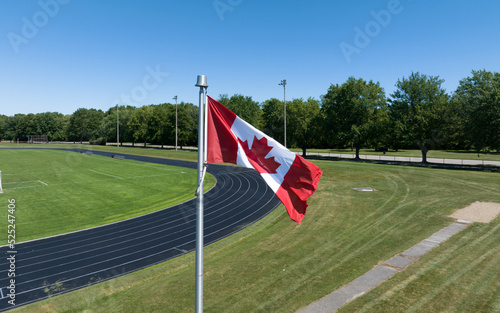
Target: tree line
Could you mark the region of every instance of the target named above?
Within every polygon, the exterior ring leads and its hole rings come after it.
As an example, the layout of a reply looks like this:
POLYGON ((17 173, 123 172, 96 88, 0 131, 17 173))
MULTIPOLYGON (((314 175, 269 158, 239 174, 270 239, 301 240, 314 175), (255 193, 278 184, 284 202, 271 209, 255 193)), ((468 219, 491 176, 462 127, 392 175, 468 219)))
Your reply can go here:
MULTIPOLYGON (((420 149, 425 163, 428 150, 441 149, 487 151, 500 151, 500 73, 483 70, 478 70, 460 81, 458 88, 451 94, 446 93, 442 85, 444 81, 437 76, 430 76, 414 71, 408 76, 397 80, 395 92, 387 96, 379 82, 350 77, 342 84, 332 84, 321 98, 295 99, 286 102, 287 136, 287 147, 302 149, 304 155, 308 148, 353 148, 358 158, 360 148, 389 149, 420 149)), ((26 141, 28 135, 48 135, 51 141, 71 141, 78 142, 89 141, 93 144, 103 144, 116 141, 117 107, 112 107, 108 111, 80 108, 70 115, 51 112, 34 114, 8 116, 0 115, 0 139, 26 141)), ((175 141, 175 105, 168 103, 138 107, 119 106, 120 141, 145 144, 173 145, 175 141)), ((274 97, 259 104, 249 96, 236 94, 232 96, 220 95, 218 100, 240 117, 280 142, 284 140, 284 102, 274 97)), ((178 142, 180 146, 197 145, 198 109, 194 104, 181 102, 177 107, 178 131, 178 142)))

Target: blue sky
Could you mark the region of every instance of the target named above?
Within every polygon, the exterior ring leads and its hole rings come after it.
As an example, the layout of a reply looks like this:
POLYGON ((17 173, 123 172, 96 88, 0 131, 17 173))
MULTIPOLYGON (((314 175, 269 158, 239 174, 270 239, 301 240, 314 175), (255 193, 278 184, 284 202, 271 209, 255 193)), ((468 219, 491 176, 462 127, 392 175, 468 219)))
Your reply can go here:
POLYGON ((319 99, 331 84, 341 84, 350 76, 378 81, 388 94, 392 93, 397 80, 416 71, 445 79, 444 88, 451 93, 457 88, 460 79, 469 76, 472 70, 483 69, 500 72, 500 4, 497 0, 471 1, 456 0, 448 1, 400 0, 343 1, 339 0, 320 1, 198 0, 191 1, 61 0, 0 0, 0 114, 33 113, 52 111, 70 114, 80 107, 106 110, 117 103, 138 106, 168 102, 177 94, 179 100, 197 104, 198 90, 195 86, 197 74, 207 74, 210 96, 239 93, 261 102, 274 97, 282 100, 283 88, 277 84, 283 79, 287 80, 287 99, 312 97, 319 99))

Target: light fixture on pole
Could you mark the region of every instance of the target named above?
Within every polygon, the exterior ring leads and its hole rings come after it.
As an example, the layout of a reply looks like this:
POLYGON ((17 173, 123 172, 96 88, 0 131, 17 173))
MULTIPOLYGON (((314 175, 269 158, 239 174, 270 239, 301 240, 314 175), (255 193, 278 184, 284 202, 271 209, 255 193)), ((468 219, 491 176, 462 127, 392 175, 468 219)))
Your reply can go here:
POLYGON ((200 87, 199 96, 199 120, 198 143, 198 188, 196 193, 197 197, 197 203, 196 242, 196 281, 195 285, 196 291, 195 295, 196 299, 195 304, 195 313, 203 313, 203 231, 204 233, 203 224, 203 182, 206 169, 206 150, 205 146, 206 138, 206 117, 204 113, 204 109, 206 99, 207 81, 206 75, 198 75, 196 87, 200 87))
POLYGON ((284 89, 284 147, 288 146, 286 144, 286 85, 287 83, 286 79, 283 79, 279 85, 282 85, 284 89))
POLYGON ((178 129, 177 114, 177 101, 178 97, 177 95, 172 98, 176 101, 175 106, 175 138, 175 149, 177 152, 178 138, 178 129))

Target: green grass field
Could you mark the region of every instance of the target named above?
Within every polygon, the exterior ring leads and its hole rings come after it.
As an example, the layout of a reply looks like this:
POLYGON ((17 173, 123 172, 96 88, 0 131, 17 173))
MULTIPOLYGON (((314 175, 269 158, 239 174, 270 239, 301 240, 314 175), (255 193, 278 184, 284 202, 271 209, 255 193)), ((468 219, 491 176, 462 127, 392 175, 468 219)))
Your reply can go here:
MULTIPOLYGON (((429 150, 426 158, 449 159, 460 159, 492 161, 500 161, 500 152, 478 153, 474 151, 462 151, 440 150, 429 150)), ((383 152, 377 152, 373 149, 360 149, 360 155, 379 155, 395 157, 411 157, 420 158, 422 155, 420 150, 409 150, 389 151, 384 154, 383 152)), ((345 154, 355 154, 355 150, 347 149, 308 149, 306 153, 331 153, 332 155, 345 154)), ((291 149, 296 152, 302 152, 302 149, 291 149)))
MULTIPOLYGON (((335 290, 366 272, 378 264, 407 249, 453 221, 446 215, 475 201, 500 202, 500 175, 496 173, 433 169, 348 162, 314 161, 324 172, 317 192, 309 201, 310 206, 302 225, 290 221, 282 205, 262 220, 244 230, 205 249, 204 312, 293 312, 335 290), (375 187, 377 192, 357 192, 352 187, 375 187)), ((490 224, 474 224, 374 290, 341 310, 347 312, 500 312, 500 246, 500 222, 498 218, 490 224)), ((132 274, 15 310, 13 312, 192 312, 194 308, 194 252, 132 274)))
POLYGON ((127 146, 126 147, 106 146, 82 144, 19 144, 1 143, 0 148, 19 148, 21 147, 27 149, 33 148, 40 149, 55 149, 59 148, 66 149, 77 149, 94 150, 112 152, 127 154, 142 155, 156 157, 175 159, 192 161, 197 162, 197 150, 179 150, 177 151, 169 149, 144 148, 140 145, 136 145, 135 147, 127 146))
MULTIPOLYGON (((15 214, 17 242, 50 236, 110 223, 156 211, 193 198, 196 187, 196 170, 145 163, 125 159, 120 160, 94 155, 89 155, 63 151, 24 149, 0 149, 0 164, 4 193, 0 195, 0 202, 6 208, 0 212, 0 227, 7 229, 7 199, 15 199, 17 209, 15 214)), ((213 176, 208 175, 207 189, 215 184, 213 176)), ((0 244, 7 244, 6 236, 0 239, 0 244)))

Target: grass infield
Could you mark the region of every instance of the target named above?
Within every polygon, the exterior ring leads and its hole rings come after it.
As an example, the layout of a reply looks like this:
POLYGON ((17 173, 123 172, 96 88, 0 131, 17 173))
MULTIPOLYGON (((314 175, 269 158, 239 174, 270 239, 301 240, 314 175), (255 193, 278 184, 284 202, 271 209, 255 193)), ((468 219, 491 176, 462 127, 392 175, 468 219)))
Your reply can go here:
MULTIPOLYGON (((106 224, 153 212, 193 198, 196 187, 196 170, 145 163, 129 160, 118 160, 101 156, 62 151, 25 149, 0 149, 0 167, 4 192, 0 198, 5 207, 0 214, 0 227, 7 230, 7 199, 16 199, 16 242, 20 242, 69 232, 106 224)), ((216 184, 213 176, 207 175, 207 189, 216 184)), ((0 238, 0 245, 7 244, 7 236, 0 238)))
MULTIPOLYGON (((453 221, 446 215, 475 201, 500 202, 500 181, 498 173, 433 169, 348 162, 314 161, 324 172, 317 192, 309 201, 310 206, 302 225, 290 221, 282 205, 263 219, 240 232, 205 248, 204 277, 204 312, 292 312, 320 298, 365 273, 379 263, 407 249, 453 221), (373 192, 358 192, 354 187, 372 187, 378 190, 373 192)), ((406 270, 342 309, 341 312, 500 312, 500 247, 500 223, 497 219, 489 224, 474 224, 432 251, 406 270)), ((17 309, 12 312, 194 312, 194 252, 172 260, 113 280, 17 309)))

